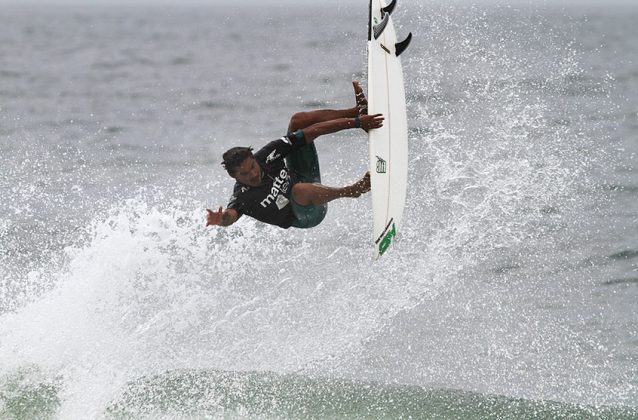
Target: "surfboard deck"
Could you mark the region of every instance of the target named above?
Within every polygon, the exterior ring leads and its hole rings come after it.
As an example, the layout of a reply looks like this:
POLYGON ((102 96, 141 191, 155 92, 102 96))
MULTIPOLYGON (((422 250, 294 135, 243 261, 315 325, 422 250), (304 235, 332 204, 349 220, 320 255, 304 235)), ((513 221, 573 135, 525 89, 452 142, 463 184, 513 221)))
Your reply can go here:
POLYGON ((385 118, 383 127, 369 131, 369 147, 372 203, 373 209, 373 234, 375 259, 384 254, 392 244, 400 229, 406 197, 408 169, 408 152, 407 117, 403 74, 400 56, 410 43, 411 33, 403 41, 398 42, 392 19, 392 13, 396 5, 396 0, 387 5, 381 0, 370 0, 368 30, 368 114, 383 114, 385 118))

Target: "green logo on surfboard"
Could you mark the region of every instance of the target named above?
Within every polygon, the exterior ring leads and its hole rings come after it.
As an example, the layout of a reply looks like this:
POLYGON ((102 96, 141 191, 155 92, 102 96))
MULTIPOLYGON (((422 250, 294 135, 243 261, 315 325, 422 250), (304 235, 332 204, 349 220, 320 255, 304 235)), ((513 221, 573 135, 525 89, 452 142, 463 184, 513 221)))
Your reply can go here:
POLYGON ((377 157, 376 170, 377 173, 386 173, 386 167, 387 165, 385 160, 378 156, 375 157, 377 157))
POLYGON ((396 230, 394 222, 392 225, 392 229, 387 232, 387 233, 380 242, 378 247, 379 253, 379 255, 383 255, 390 246, 392 242, 392 240, 395 236, 396 234, 396 230))

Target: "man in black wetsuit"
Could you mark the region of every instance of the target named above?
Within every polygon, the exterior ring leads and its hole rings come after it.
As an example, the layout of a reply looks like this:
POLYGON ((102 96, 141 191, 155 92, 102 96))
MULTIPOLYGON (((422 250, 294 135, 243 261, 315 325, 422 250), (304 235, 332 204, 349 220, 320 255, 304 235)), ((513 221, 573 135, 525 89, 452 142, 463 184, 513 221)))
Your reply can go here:
POLYGON ((245 214, 263 222, 286 228, 292 227, 307 228, 315 226, 322 220, 326 210, 325 204, 335 199, 345 197, 357 197, 370 190, 370 178, 368 173, 359 181, 349 186, 339 188, 329 187, 314 182, 302 182, 287 167, 284 161, 286 156, 297 151, 306 145, 312 144, 317 137, 350 128, 374 129, 383 126, 383 115, 367 115, 367 103, 361 87, 358 82, 354 81, 356 104, 353 108, 338 110, 322 110, 295 113, 291 118, 286 136, 271 142, 254 154, 251 147, 234 147, 223 154, 223 164, 229 175, 236 180, 233 195, 225 211, 221 206, 216 212, 208 209, 207 226, 212 225, 228 226, 237 221, 241 215, 245 214))

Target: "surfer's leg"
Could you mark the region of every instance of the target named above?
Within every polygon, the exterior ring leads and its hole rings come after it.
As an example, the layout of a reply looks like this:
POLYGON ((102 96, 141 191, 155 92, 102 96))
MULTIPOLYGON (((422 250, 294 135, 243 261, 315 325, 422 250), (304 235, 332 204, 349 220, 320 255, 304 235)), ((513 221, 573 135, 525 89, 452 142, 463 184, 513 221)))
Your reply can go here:
POLYGON ((361 86, 358 81, 352 81, 355 95, 356 104, 358 111, 358 115, 368 115, 368 103, 363 90, 361 86))
POLYGON ((346 109, 326 109, 304 112, 295 113, 290 120, 287 133, 291 133, 299 129, 303 129, 317 123, 342 118, 354 118, 358 116, 367 114, 367 102, 363 90, 358 81, 353 81, 353 85, 356 105, 354 107, 346 109))
POLYGON ((294 201, 301 206, 320 205, 339 198, 351 197, 354 198, 370 191, 370 176, 367 172, 362 179, 349 186, 339 188, 333 187, 329 187, 316 183, 299 183, 294 185, 292 193, 294 201))

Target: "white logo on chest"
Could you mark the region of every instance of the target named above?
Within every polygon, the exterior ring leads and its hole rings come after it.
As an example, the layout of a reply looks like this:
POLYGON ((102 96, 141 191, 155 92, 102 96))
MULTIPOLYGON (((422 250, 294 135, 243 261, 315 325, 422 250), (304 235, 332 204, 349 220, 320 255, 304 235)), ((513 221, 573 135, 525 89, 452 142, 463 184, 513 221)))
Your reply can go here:
POLYGON ((277 199, 277 198, 281 192, 286 193, 291 183, 288 180, 288 175, 285 169, 281 169, 279 176, 275 178, 269 195, 264 199, 260 202, 261 206, 265 208, 275 200, 277 205, 280 210, 286 206, 290 201, 283 196, 277 199))
POLYGON ((273 161, 281 156, 280 154, 276 154, 278 150, 274 149, 266 158, 266 163, 269 163, 273 161))

